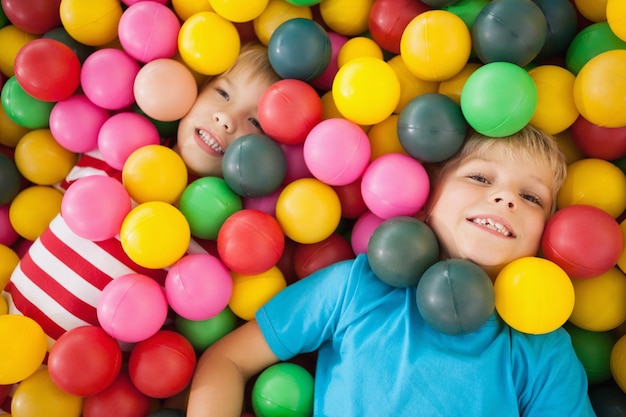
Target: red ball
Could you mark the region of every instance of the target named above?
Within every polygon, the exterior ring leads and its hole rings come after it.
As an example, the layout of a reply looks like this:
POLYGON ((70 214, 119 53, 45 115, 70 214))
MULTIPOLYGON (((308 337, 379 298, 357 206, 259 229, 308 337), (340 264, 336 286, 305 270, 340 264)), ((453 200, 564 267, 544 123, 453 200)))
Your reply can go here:
POLYGON ((102 328, 94 326, 82 326, 70 330, 59 337, 49 352, 48 367, 50 378, 58 388, 72 395, 79 396, 89 396, 97 394, 109 386, 119 374, 122 362, 122 356, 120 347, 116 340, 106 333, 102 328))
POLYGON ((149 338, 137 343, 131 352, 128 364, 130 378, 139 391, 150 397, 159 399, 171 397, 183 391, 191 381, 196 363, 196 358, 194 348, 186 338, 177 332, 168 330, 161 330, 149 338))
POLYGON ((15 58, 14 69, 16 80, 26 93, 39 100, 49 102, 57 102, 68 98, 76 91, 80 83, 81 64, 77 55, 70 47, 57 40, 45 38, 40 38, 28 42, 20 49, 15 58))
POLYGON ((277 264, 283 253, 285 244, 285 236, 276 218, 264 212, 254 209, 244 209, 234 213, 225 220, 218 233, 217 240, 217 247, 220 258, 231 271, 244 275, 255 275, 266 271, 277 264))
POLYGON ((400 42, 403 32, 410 21, 416 16, 431 9, 428 5, 416 0, 376 0, 370 9, 368 25, 370 33, 373 39, 380 47, 389 52, 396 54, 400 54, 400 42))
POLYGON ((611 161, 619 159, 626 156, 626 126, 614 128, 603 127, 592 123, 580 115, 570 128, 571 139, 582 154, 589 158, 597 158, 611 161))
POLYGON ((354 258, 355 256, 350 244, 343 236, 337 233, 333 233, 327 238, 322 241, 311 244, 302 244, 297 247, 294 254, 294 265, 295 271, 299 279, 303 278, 322 268, 337 262, 354 258))
POLYGON ((623 250, 624 240, 618 222, 603 210, 593 206, 583 205, 571 205, 558 210, 547 222, 541 242, 541 249, 545 258, 557 264, 572 278, 590 278, 598 276, 606 272, 615 266, 623 250))
POLYGON ((333 188, 339 197, 341 205, 341 217, 348 219, 355 219, 359 217, 368 210, 367 206, 364 201, 361 192, 361 177, 355 181, 349 184, 340 186, 333 186, 333 188))
POLYGON ((265 133, 277 141, 284 144, 294 144, 303 143, 310 130, 322 120, 323 108, 321 99, 315 89, 306 82, 296 79, 285 79, 273 83, 262 95, 258 105, 258 119, 265 133))
POLYGON ((151 398, 139 391, 132 382, 127 372, 121 372, 113 382, 104 390, 95 395, 85 398, 83 405, 83 417, 138 417, 148 415, 151 409, 151 398))
POLYGON ((16 27, 25 32, 38 35, 41 35, 62 25, 59 11, 61 0, 2 0, 1 4, 3 12, 12 24, 16 27))

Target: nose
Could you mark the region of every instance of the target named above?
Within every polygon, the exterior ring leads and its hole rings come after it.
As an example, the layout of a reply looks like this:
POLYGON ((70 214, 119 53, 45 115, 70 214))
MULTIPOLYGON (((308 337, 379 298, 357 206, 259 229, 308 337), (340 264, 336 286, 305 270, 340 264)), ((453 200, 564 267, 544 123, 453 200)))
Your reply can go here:
POLYGON ((499 191, 494 197, 494 202, 499 205, 504 204, 506 204, 509 209, 513 209, 516 208, 516 198, 515 194, 507 191, 499 191))
POLYGON ((215 122, 219 128, 223 128, 226 132, 232 132, 235 128, 233 119, 226 113, 222 112, 216 112, 213 117, 215 122))

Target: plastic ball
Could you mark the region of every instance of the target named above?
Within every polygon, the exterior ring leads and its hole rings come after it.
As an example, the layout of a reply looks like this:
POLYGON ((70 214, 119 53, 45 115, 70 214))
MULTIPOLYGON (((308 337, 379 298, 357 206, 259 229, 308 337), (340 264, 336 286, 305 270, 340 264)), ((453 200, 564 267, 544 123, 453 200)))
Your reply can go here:
POLYGON ((570 127, 569 131, 573 142, 583 155, 589 158, 595 158, 610 161, 616 160, 626 156, 626 126, 618 128, 611 128, 599 126, 592 123, 580 115, 570 127))
POLYGON ((47 341, 45 333, 39 324, 32 319, 26 316, 11 314, 0 315, 0 334, 2 337, 2 342, 0 345, 0 385, 11 385, 22 381, 29 377, 41 366, 47 351, 47 341))
POLYGON ((4 205, 10 203, 17 196, 21 189, 22 181, 22 176, 16 165, 15 160, 3 154, 0 154, 0 204, 4 205))
POLYGON ((121 45, 128 54, 140 62, 146 63, 156 59, 173 57, 177 51, 177 41, 180 25, 178 18, 172 9, 163 4, 153 1, 141 1, 130 6, 123 12, 118 25, 118 37, 121 45))
POLYGON ((130 196, 124 186, 118 180, 107 176, 93 175, 81 178, 71 184, 63 196, 61 207, 61 213, 69 228, 77 235, 93 241, 101 241, 115 237, 119 233, 122 223, 132 208, 130 196))
POLYGON ((6 0, 2 0, 2 11, 11 23, 22 30, 29 33, 40 35, 60 25, 59 7, 61 0, 28 0, 24 1, 6 0))
POLYGON ((58 183, 64 179, 77 161, 77 155, 61 146, 55 139, 49 129, 36 129, 26 133, 18 143, 15 149, 15 163, 22 176, 34 184, 41 185, 53 185, 58 183))
POLYGON ((491 0, 459 0, 452 3, 446 1, 447 5, 441 6, 441 9, 452 13, 461 18, 471 32, 472 29, 477 17, 481 11, 491 0))
POLYGON ((150 412, 152 403, 151 398, 141 392, 135 387, 126 371, 122 371, 108 387, 96 394, 85 398, 83 404, 83 417, 110 417, 113 413, 118 417, 128 417, 145 416, 150 412))
POLYGON ((428 175, 424 167, 412 157, 404 154, 391 153, 381 156, 372 162, 367 168, 362 177, 361 190, 364 200, 369 210, 381 218, 388 219, 392 217, 406 215, 411 216, 418 212, 425 204, 430 191, 430 187, 428 175))
POLYGON ((294 269, 297 277, 300 279, 307 277, 317 270, 338 262, 355 258, 351 246, 347 239, 338 233, 334 233, 327 238, 320 242, 303 245, 298 245, 295 250, 293 256, 294 269))
POLYGON ((565 56, 565 65, 568 70, 577 76, 580 71, 591 59, 604 52, 620 49, 626 49, 626 42, 619 38, 614 34, 606 20, 588 25, 579 31, 572 40, 567 49, 565 56))
POLYGON ((320 97, 313 87, 304 81, 293 79, 285 79, 276 82, 267 88, 260 99, 258 106, 258 119, 266 135, 283 144, 296 144, 304 142, 308 133, 322 120, 322 103, 320 97))
POLYGON ((385 220, 377 216, 370 211, 366 211, 355 220, 350 236, 350 241, 352 249, 355 254, 367 253, 370 239, 377 227, 382 224, 385 220))
POLYGON ((56 141, 67 150, 76 153, 84 153, 96 149, 98 140, 98 134, 101 128, 110 116, 109 111, 96 105, 92 102, 83 94, 75 94, 70 97, 55 104, 51 111, 49 119, 49 128, 56 141))
POLYGON ((564 56, 571 42, 578 30, 577 24, 578 22, 577 10, 573 3, 569 0, 534 0, 534 2, 542 11, 547 23, 547 35, 543 46, 535 60, 536 61, 564 56))
POLYGON ((285 235, 296 242, 308 244, 319 242, 327 238, 336 230, 341 218, 341 203, 337 194, 331 186, 313 178, 302 178, 287 184, 280 194, 276 203, 276 217, 285 235))
POLYGON ((626 413, 626 393, 615 383, 609 383, 605 384, 601 384, 593 387, 589 390, 589 398, 595 413, 600 417, 620 417, 621 415, 626 413))
POLYGON ((198 88, 194 75, 185 65, 173 59, 161 58, 146 63, 138 72, 134 81, 133 91, 136 103, 146 115, 154 119, 165 122, 178 120, 185 116, 196 101, 198 88))
POLYGON ((265 271, 258 274, 241 274, 234 272, 231 273, 233 281, 233 292, 228 305, 232 312, 238 317, 247 321, 252 320, 257 310, 279 292, 288 285, 283 274, 277 266, 273 266, 265 271))
MULTIPOLYGON (((0 206, 0 245, 5 245, 3 246, 9 247, 16 243, 19 237, 19 236, 13 227, 10 222, 9 212, 10 204, 4 204, 0 206)), ((10 262, 6 262, 4 265, 11 269, 6 271, 7 275, 11 273, 13 269, 10 262)), ((4 287, 1 283, 0 287, 4 287)))
POLYGON ((304 143, 289 145, 282 144, 281 147, 286 159, 286 172, 283 184, 287 184, 297 179, 304 178, 310 178, 312 175, 304 160, 304 143))
POLYGON ((281 185, 277 190, 270 194, 266 196, 256 197, 247 197, 242 199, 243 207, 245 209, 255 209, 263 212, 275 217, 275 212, 276 202, 281 192, 283 187, 281 185))
POLYGON ((156 333, 164 323, 167 316, 168 303, 164 291, 156 281, 146 275, 135 273, 119 276, 104 287, 97 304, 97 318, 103 329, 112 337, 122 342, 133 343, 147 339, 156 333))
POLYGON ((182 25, 178 35, 178 50, 184 62, 193 70, 204 75, 217 75, 231 67, 239 54, 241 44, 238 31, 233 23, 212 11, 197 12, 187 19, 182 25))
POLYGON ((339 112, 347 119, 357 124, 370 125, 381 122, 392 114, 399 102, 401 86, 397 75, 390 65, 383 60, 371 57, 359 57, 351 60, 340 68, 335 77, 332 87, 332 96, 339 112))
POLYGON ((158 131, 154 125, 146 117, 134 112, 120 112, 111 116, 105 121, 98 132, 97 141, 97 146, 105 162, 112 167, 118 170, 122 170, 129 156, 137 150, 149 145, 158 146, 160 139, 158 131))
POLYGON ((418 2, 410 0, 378 0, 373 3, 370 9, 368 19, 368 27, 373 40, 385 50, 394 54, 400 54, 400 45, 402 34, 409 23, 414 17, 431 9, 423 2, 418 2))
POLYGON ((281 78, 287 78, 310 81, 320 76, 330 63, 332 52, 329 36, 323 27, 315 21, 307 18, 292 18, 280 24, 271 35, 268 45, 268 56, 271 65, 281 78))
POLYGON ((557 195, 557 208, 561 209, 573 205, 587 205, 599 208, 607 212, 611 217, 616 218, 626 209, 626 175, 615 165, 608 161, 595 158, 587 158, 568 164, 568 174, 562 186, 557 195))
POLYGON ((346 36, 351 37, 367 32, 369 12, 373 2, 369 0, 326 0, 324 1, 319 1, 319 14, 323 22, 331 30, 346 36))
POLYGON ((396 74, 400 83, 401 89, 400 98, 396 107, 393 113, 398 114, 402 111, 409 101, 420 95, 437 92, 438 87, 441 83, 438 81, 429 81, 423 80, 417 77, 410 71, 401 55, 396 55, 387 61, 396 74))
POLYGON ((337 63, 339 68, 351 60, 356 58, 365 57, 373 57, 381 60, 384 58, 382 48, 372 39, 365 36, 355 36, 357 37, 349 38, 341 47, 337 56, 337 63))
POLYGON ((512 63, 506 62, 492 62, 482 66, 472 73, 467 80, 462 90, 460 102, 463 114, 469 124, 478 132, 490 137, 502 137, 515 133, 528 124, 536 110, 538 97, 537 89, 533 80, 526 70, 512 63))
POLYGON ((626 289, 626 275, 617 268, 613 268, 608 271, 592 279, 572 280, 575 293, 575 304, 569 319, 571 323, 583 329, 591 331, 608 331, 619 327, 626 319, 626 302, 622 295, 626 289))
POLYGON ((0 73, 1 73, 8 77, 14 76, 14 64, 15 58, 21 48, 29 42, 38 38, 37 35, 25 32, 21 30, 14 25, 10 24, 0 28, 0 43, 2 43, 3 47, 2 53, 0 55, 0 73))
POLYGON ((8 117, 14 122, 23 127, 30 129, 48 128, 49 124, 49 119, 54 103, 40 100, 35 98, 27 93, 18 82, 15 75, 7 80, 2 89, 0 95, 1 104, 8 117))
POLYGON ((17 194, 11 203, 9 213, 11 224, 17 233, 22 237, 28 240, 33 241, 37 239, 46 229, 51 220, 61 211, 63 193, 50 186, 38 185, 33 185, 24 189, 17 194))
POLYGON ((588 381, 590 385, 602 383, 611 379, 610 358, 611 351, 616 341, 614 335, 609 332, 595 332, 579 328, 569 323, 564 326, 571 338, 573 347, 586 372, 588 381))
POLYGON ((310 7, 302 7, 294 5, 286 1, 280 0, 269 0, 265 8, 253 21, 253 28, 257 38, 261 43, 267 46, 272 34, 278 26, 288 20, 295 18, 305 18, 312 19, 313 17, 310 7))
POLYGON ((336 192, 340 200, 342 211, 342 218, 347 219, 355 219, 367 211, 367 208, 361 194, 361 178, 358 179, 349 184, 333 186, 334 191, 336 192))
POLYGON ((616 0, 607 0, 606 5, 606 18, 608 24, 613 32, 617 36, 622 40, 626 41, 626 25, 623 24, 626 22, 626 10, 625 6, 622 1, 616 0))
POLYGON ((123 50, 112 48, 103 48, 92 53, 85 61, 82 66, 80 79, 83 92, 94 104, 109 110, 121 110, 133 104, 135 100, 133 90, 134 81, 140 69, 140 64, 123 50))
POLYGON ((8 246, 4 244, 0 243, 0 291, 3 290, 10 279, 13 271, 18 264, 20 260, 20 258, 16 252, 8 246))
POLYGON ((66 393, 82 397, 94 395, 108 387, 116 378, 121 368, 122 362, 122 355, 120 347, 116 340, 99 327, 93 326, 84 326, 67 330, 55 343, 50 351, 47 363, 50 377, 54 384, 66 393))
POLYGON ((536 257, 522 257, 511 262, 504 267, 497 276, 494 284, 495 296, 495 308, 502 319, 514 329, 524 333, 535 334, 542 334, 550 332, 562 326, 569 318, 574 308, 574 301, 575 297, 574 288, 571 280, 563 269, 549 260, 536 257))
POLYGON ((439 162, 449 158, 460 149, 464 141, 467 130, 467 126, 459 105, 450 98, 440 93, 431 93, 418 96, 409 102, 399 115, 397 126, 398 137, 403 147, 411 156, 423 162, 439 162))
POLYGON ((284 251, 284 235, 278 222, 275 218, 261 211, 250 209, 243 209, 229 216, 220 229, 217 238, 217 248, 221 259, 231 271, 242 274, 253 275, 266 271, 277 263, 284 251))
POLYGON ((48 369, 44 367, 38 370, 18 385, 12 397, 11 404, 11 415, 17 417, 43 416, 52 417, 80 417, 81 413, 83 398, 66 393, 56 386, 49 375, 48 369))
POLYGON ((626 111, 623 107, 623 97, 626 92, 626 50, 612 50, 600 54, 588 61, 581 69, 574 81, 574 102, 581 115, 591 122, 600 126, 616 128, 626 126, 626 111))
POLYGON ((42 38, 27 43, 18 53, 15 59, 14 66, 15 77, 26 92, 37 99, 44 101, 56 102, 67 98, 73 94, 79 86, 81 69, 79 60, 75 53, 66 45, 56 40, 42 38))
POLYGON ((0 105, 0 145, 12 148, 14 148, 23 135, 27 133, 30 129, 20 125, 13 120, 9 117, 4 109, 3 105, 0 105))
POLYGON ((256 0, 252 1, 246 0, 231 1, 227 0, 208 0, 211 6, 215 12, 229 21, 241 23, 250 21, 256 18, 264 11, 268 4, 268 0, 256 0))
POLYGON ((425 272, 429 268, 439 259, 439 245, 435 234, 425 223, 413 217, 397 216, 381 223, 374 231, 369 240, 367 248, 368 260, 373 272, 384 282, 395 287, 410 287, 416 285, 425 272))
POLYGON ((220 259, 208 254, 199 253, 197 254, 188 254, 175 263, 168 271, 165 282, 165 290, 168 303, 177 314, 189 320, 206 320, 221 312, 227 305, 232 293, 232 282, 229 271, 220 259))
POLYGON ((381 156, 388 153, 401 153, 408 154, 400 142, 397 130, 399 115, 393 114, 381 122, 371 126, 367 134, 370 141, 371 155, 371 159, 372 161, 381 156))
POLYGON ((117 36, 117 31, 119 22, 123 13, 122 6, 119 0, 98 0, 90 2, 88 6, 80 0, 63 0, 60 4, 59 12, 62 24, 69 34, 75 39, 84 44, 94 46, 102 46, 114 40, 117 36))
POLYGON ((279 416, 290 417, 301 417, 311 415, 313 410, 314 377, 302 366, 288 362, 282 362, 271 366, 262 371, 252 387, 252 406, 256 415, 260 417, 275 417, 279 416))
POLYGON ((192 346, 183 336, 173 331, 161 330, 149 338, 136 344, 131 352, 128 364, 129 374, 134 385, 143 393, 152 398, 168 398, 180 393, 190 383, 196 364, 196 356, 192 346))
POLYGON ((136 202, 143 203, 153 201, 159 201, 172 204, 176 203, 187 186, 188 175, 185 163, 179 155, 172 149, 162 145, 145 145, 133 151, 125 161, 122 170, 122 181, 129 194, 136 202))
POLYGON ((207 176, 197 179, 188 185, 183 192, 179 200, 178 207, 189 223, 192 235, 204 239, 216 239, 220 228, 229 216, 242 209, 243 205, 241 197, 229 188, 223 178, 207 176))
POLYGON ((455 103, 460 104, 460 99, 463 88, 467 80, 472 73, 482 66, 481 64, 470 62, 458 73, 449 79, 439 82, 434 92, 438 92, 445 95, 453 100, 455 103))
POLYGON ((43 34, 42 38, 47 39, 53 39, 59 41, 67 46, 75 53, 78 58, 81 65, 89 55, 94 52, 96 48, 88 45, 83 44, 78 41, 69 35, 63 26, 59 26, 43 34))
POLYGON ((621 336, 617 341, 613 347, 610 357, 610 366, 613 378, 622 391, 626 393, 626 336, 621 336))
POLYGON ((138 205, 125 217, 120 230, 120 236, 123 248, 126 253, 133 261, 142 266, 155 269, 167 267, 179 260, 185 253, 189 245, 191 237, 189 225, 180 211, 170 204, 159 201, 149 201, 138 205))
POLYGON ((419 78, 428 81, 441 81, 456 75, 466 64, 470 56, 471 48, 471 38, 469 30, 461 18, 449 12, 442 10, 431 10, 419 14, 409 22, 402 35, 400 46, 400 55, 411 72, 419 78))
POLYGON ((554 65, 542 65, 531 69, 528 73, 532 78, 537 89, 537 104, 536 109, 529 123, 549 134, 553 135, 561 132, 567 129, 575 122, 579 115, 579 112, 574 102, 573 91, 575 76, 570 72, 564 68, 554 65))
POLYGON ((341 48, 347 41, 349 38, 331 31, 327 32, 331 43, 331 58, 329 63, 325 70, 317 77, 309 82, 309 83, 319 91, 324 92, 331 90, 333 81, 339 68, 338 61, 338 55, 341 48))
POLYGON ((370 161, 371 149, 367 134, 356 124, 348 120, 340 118, 331 118, 318 123, 308 134, 304 143, 303 153, 305 162, 312 175, 324 183, 335 186, 350 184, 360 178, 370 161))
POLYGON ((178 315, 175 320, 176 330, 186 338, 192 345, 197 352, 202 352, 218 340, 235 329, 237 326, 237 316, 227 307, 220 312, 209 319, 201 320, 190 320, 178 315))
POLYGON ((624 237, 624 249, 617 262, 617 266, 620 270, 625 271, 626 271, 626 220, 622 220, 619 224, 621 230, 624 237))

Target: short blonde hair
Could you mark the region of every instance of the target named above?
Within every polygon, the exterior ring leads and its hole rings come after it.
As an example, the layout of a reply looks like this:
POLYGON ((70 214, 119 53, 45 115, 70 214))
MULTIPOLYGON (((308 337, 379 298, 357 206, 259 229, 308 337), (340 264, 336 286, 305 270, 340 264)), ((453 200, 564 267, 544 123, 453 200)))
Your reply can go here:
POLYGON ((271 65, 269 59, 267 48, 259 42, 254 41, 246 43, 242 46, 239 54, 233 65, 221 75, 227 75, 232 73, 243 72, 248 75, 248 81, 259 80, 269 85, 281 79, 271 65))
POLYGON ((441 179, 444 173, 457 166, 468 158, 484 155, 496 146, 511 156, 520 157, 528 161, 541 162, 550 167, 553 173, 553 203, 551 209, 552 214, 556 209, 556 196, 567 175, 567 165, 565 156, 552 136, 533 126, 528 125, 519 131, 509 136, 501 137, 487 137, 471 129, 467 138, 459 151, 450 158, 440 163, 427 166, 431 182, 433 186, 441 179))

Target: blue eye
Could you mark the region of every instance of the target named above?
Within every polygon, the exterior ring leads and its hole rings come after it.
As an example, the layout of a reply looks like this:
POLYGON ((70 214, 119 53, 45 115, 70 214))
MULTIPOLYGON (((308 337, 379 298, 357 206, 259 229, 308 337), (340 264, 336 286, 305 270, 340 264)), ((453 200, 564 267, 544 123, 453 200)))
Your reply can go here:
POLYGON ((541 200, 537 197, 533 195, 529 194, 521 194, 521 197, 526 200, 534 204, 536 204, 540 206, 541 207, 543 207, 543 204, 541 200))
POLYGON ((489 184, 489 181, 483 176, 479 174, 471 174, 473 175, 469 175, 468 178, 481 183, 485 184, 489 184))
POLYGON ((263 132, 263 130, 259 121, 258 120, 253 118, 249 118, 248 120, 253 124, 253 126, 262 132, 263 132))
POLYGON ((229 94, 224 90, 220 88, 216 88, 217 93, 227 100, 229 100, 229 94))

